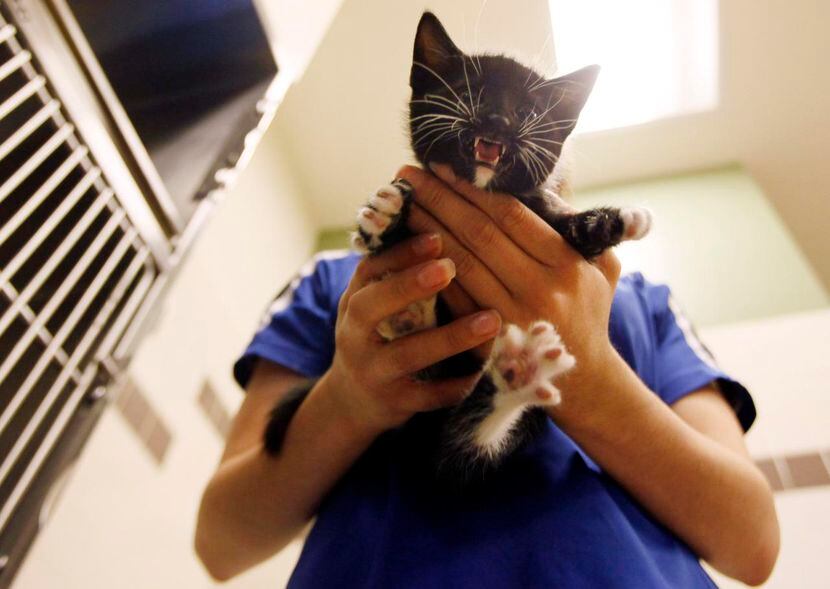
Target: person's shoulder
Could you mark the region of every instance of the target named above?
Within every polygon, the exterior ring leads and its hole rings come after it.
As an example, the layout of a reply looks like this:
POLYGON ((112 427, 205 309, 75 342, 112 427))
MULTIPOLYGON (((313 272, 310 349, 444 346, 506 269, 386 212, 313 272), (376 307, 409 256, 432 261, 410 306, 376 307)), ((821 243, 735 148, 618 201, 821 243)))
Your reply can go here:
POLYGON ((617 287, 618 292, 624 295, 638 299, 640 303, 650 307, 655 306, 659 306, 667 301, 671 293, 671 289, 665 284, 652 281, 647 278, 640 272, 632 272, 624 275, 620 278, 617 287))
POLYGON ((347 272, 351 273, 359 262, 362 256, 353 250, 343 249, 325 250, 315 253, 303 267, 300 273, 308 275, 321 270, 341 273, 342 272, 347 272))
POLYGON ((351 250, 327 250, 318 252, 304 265, 299 274, 299 279, 304 281, 307 277, 310 282, 309 286, 313 289, 317 298, 321 301, 325 300, 332 310, 337 307, 337 302, 350 281, 357 265, 362 260, 362 255, 351 250))
POLYGON ((649 290, 661 287, 662 285, 652 282, 645 277, 640 271, 627 273, 620 277, 618 285, 627 288, 637 290, 649 290))
POLYGON ((316 282, 336 287, 348 282, 362 256, 353 250, 343 249, 339 250, 326 250, 315 253, 303 266, 298 273, 301 279, 312 275, 316 282))
POLYGON ((611 313, 610 322, 612 339, 620 340, 617 344, 622 345, 622 340, 630 341, 633 355, 635 348, 642 350, 655 350, 660 337, 671 291, 666 285, 650 281, 640 271, 624 274, 618 281, 611 313))

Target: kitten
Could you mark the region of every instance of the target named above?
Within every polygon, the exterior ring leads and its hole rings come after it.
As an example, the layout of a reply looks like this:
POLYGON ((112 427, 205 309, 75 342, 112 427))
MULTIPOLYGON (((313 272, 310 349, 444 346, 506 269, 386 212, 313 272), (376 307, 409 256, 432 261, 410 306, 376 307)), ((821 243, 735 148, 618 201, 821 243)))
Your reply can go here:
MULTIPOLYGON (((557 195, 558 162, 564 142, 572 131, 596 79, 598 67, 592 66, 549 81, 511 58, 497 55, 465 55, 456 47, 435 15, 425 12, 418 24, 410 80, 409 126, 413 151, 421 164, 448 164, 456 175, 484 189, 512 194, 547 222, 588 260, 624 240, 642 238, 650 229, 651 217, 646 209, 600 208, 577 212, 557 195)), ((560 403, 560 394, 551 380, 572 368, 576 362, 549 321, 537 321, 526 329, 509 324, 496 339, 482 376, 470 395, 455 408, 418 416, 412 420, 430 424, 420 428, 413 455, 426 456, 440 478, 457 484, 480 479, 541 430, 547 418, 544 407, 560 403)), ((375 254, 412 235, 405 223, 413 187, 400 179, 380 189, 360 211, 352 245, 366 253, 375 254)), ((378 332, 388 340, 452 320, 439 296, 414 304, 378 325, 378 332)), ((290 419, 310 388, 306 387, 291 393, 274 411, 265 435, 265 448, 277 454, 290 419)), ((468 352, 444 361, 417 376, 428 379, 471 374, 482 369, 482 362, 468 352)))

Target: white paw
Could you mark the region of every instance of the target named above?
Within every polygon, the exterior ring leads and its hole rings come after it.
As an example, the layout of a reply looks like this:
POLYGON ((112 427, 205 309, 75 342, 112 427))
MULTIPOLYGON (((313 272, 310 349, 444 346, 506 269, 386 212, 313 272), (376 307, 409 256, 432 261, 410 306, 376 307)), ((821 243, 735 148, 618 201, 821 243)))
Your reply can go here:
POLYGON ((362 254, 366 254, 370 252, 370 250, 366 242, 358 231, 353 231, 350 236, 350 240, 352 249, 362 254))
POLYGON ((553 325, 546 321, 536 321, 526 332, 515 325, 509 325, 501 336, 496 339, 491 359, 490 370, 498 389, 513 404, 544 405, 557 405, 560 401, 560 394, 550 381, 569 370, 575 365, 575 359, 566 349, 559 335, 553 325))
POLYGON ((369 200, 368 204, 359 210, 357 220, 359 231, 352 234, 352 246, 361 252, 374 251, 382 245, 381 235, 385 232, 400 214, 406 197, 398 185, 394 183, 382 187, 369 200))
POLYGON ((515 325, 509 325, 496 340, 488 365, 487 370, 498 390, 493 399, 492 412, 479 423, 473 436, 479 452, 494 457, 502 453, 510 438, 510 432, 526 409, 535 406, 554 406, 561 402, 561 394, 551 380, 571 369, 576 363, 575 359, 566 349, 553 325, 545 321, 536 321, 526 332, 515 325))
POLYGON ((623 240, 638 240, 646 236, 650 230, 652 223, 652 214, 649 209, 641 207, 632 207, 628 208, 624 208, 619 212, 624 223, 623 240))

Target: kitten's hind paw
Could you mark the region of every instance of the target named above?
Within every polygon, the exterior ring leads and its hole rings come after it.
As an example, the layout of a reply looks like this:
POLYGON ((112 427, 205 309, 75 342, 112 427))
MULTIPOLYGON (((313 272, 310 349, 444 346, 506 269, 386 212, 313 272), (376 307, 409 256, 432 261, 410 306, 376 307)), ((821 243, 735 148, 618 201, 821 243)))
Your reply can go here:
POLYGON ((368 204, 359 210, 357 220, 358 228, 352 235, 352 246, 360 252, 367 253, 379 251, 384 245, 384 237, 398 226, 402 216, 406 209, 406 204, 411 196, 411 187, 405 180, 395 180, 390 184, 382 187, 370 198, 368 204))
POLYGON ((638 240, 646 236, 651 228, 653 215, 649 209, 641 207, 629 207, 620 210, 620 216, 623 222, 624 227, 622 240, 638 240))
POLYGON ((471 437, 477 457, 486 457, 490 462, 499 460, 515 443, 513 429, 526 410, 532 407, 558 405, 561 399, 560 393, 551 380, 569 370, 575 365, 575 359, 566 349, 553 325, 545 321, 537 321, 526 332, 515 325, 509 325, 496 340, 487 369, 489 375, 496 389, 489 412, 475 427, 471 437))
POLYGON ((495 342, 490 369, 494 381, 500 392, 505 398, 502 402, 519 405, 557 405, 560 401, 560 393, 552 384, 552 379, 570 370, 575 364, 575 359, 566 349, 559 335, 553 325, 546 321, 536 321, 526 332, 515 325, 509 325, 495 342))

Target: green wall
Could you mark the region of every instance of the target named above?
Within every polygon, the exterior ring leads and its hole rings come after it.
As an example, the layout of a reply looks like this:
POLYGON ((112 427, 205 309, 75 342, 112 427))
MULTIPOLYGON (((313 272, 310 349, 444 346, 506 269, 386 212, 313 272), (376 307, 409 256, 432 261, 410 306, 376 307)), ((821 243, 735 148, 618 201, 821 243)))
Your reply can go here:
POLYGON ((350 240, 349 233, 352 228, 325 229, 318 234, 317 241, 316 251, 343 249, 350 249, 350 240))

